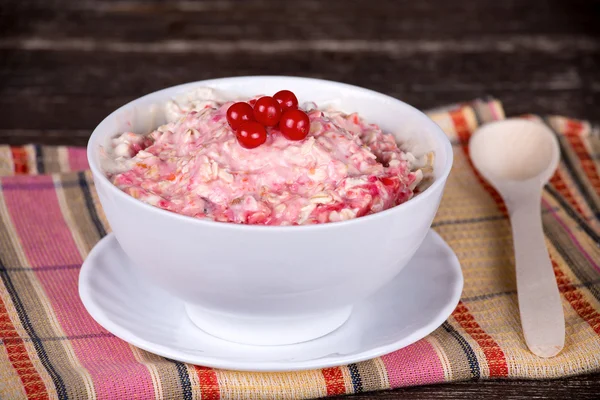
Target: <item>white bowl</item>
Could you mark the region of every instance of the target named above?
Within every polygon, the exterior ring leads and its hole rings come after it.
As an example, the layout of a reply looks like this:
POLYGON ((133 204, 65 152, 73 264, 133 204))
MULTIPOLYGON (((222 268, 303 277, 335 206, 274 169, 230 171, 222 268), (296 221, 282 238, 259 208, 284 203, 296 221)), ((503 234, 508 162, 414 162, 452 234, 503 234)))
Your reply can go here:
POLYGON ((87 153, 98 195, 109 223, 120 245, 136 266, 158 286, 185 301, 188 315, 200 328, 220 338, 241 343, 271 345, 295 343, 313 339, 331 332, 346 321, 354 305, 375 292, 397 275, 413 256, 427 234, 440 202, 444 186, 452 165, 452 149, 448 139, 438 126, 418 110, 394 98, 362 88, 324 80, 289 77, 262 76, 229 78, 201 81, 173 87, 150 94, 128 103, 105 118, 94 131, 88 143, 87 153), (422 193, 407 202, 388 210, 348 221, 306 226, 257 226, 208 221, 175 214, 146 204, 126 194, 110 183, 99 165, 99 149, 113 136, 125 130, 145 134, 165 122, 163 107, 168 100, 202 86, 206 86, 245 96, 274 93, 282 89, 293 90, 301 102, 314 100, 318 105, 335 101, 337 107, 347 112, 357 112, 369 122, 377 123, 385 132, 394 133, 400 142, 408 144, 415 153, 435 151, 434 183, 422 193))

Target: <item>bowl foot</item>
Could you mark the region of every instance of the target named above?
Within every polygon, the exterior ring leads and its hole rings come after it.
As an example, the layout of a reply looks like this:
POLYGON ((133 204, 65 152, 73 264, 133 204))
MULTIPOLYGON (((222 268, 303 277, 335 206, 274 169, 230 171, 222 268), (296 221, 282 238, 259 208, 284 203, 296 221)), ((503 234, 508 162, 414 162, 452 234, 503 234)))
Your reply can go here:
POLYGON ((234 315, 217 312, 194 305, 186 304, 185 308, 188 316, 194 324, 204 331, 221 339, 233 342, 252 345, 288 345, 307 341, 321 337, 337 329, 347 321, 352 311, 352 307, 347 307, 324 313, 291 317, 287 316, 273 317, 267 317, 252 315, 234 315))

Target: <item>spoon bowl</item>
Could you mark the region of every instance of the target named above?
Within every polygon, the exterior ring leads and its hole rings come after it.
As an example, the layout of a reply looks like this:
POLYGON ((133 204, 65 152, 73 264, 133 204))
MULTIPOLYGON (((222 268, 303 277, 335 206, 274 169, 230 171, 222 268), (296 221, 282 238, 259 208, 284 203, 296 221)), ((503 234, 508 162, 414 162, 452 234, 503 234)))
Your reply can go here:
POLYGON ((471 158, 478 171, 492 184, 503 182, 526 182, 531 185, 535 182, 542 186, 551 178, 559 163, 560 153, 558 142, 553 132, 548 128, 540 123, 518 119, 509 119, 482 126, 471 139, 469 145, 471 158))
POLYGON ((474 165, 481 174, 501 195, 507 207, 511 222, 515 254, 517 286, 520 315, 525 341, 532 352, 541 357, 552 357, 559 353, 564 346, 565 331, 562 305, 551 263, 546 246, 541 217, 541 199, 543 187, 553 175, 559 163, 560 151, 557 139, 551 130, 542 124, 522 119, 510 119, 486 125, 473 134, 469 144, 470 155, 474 165))

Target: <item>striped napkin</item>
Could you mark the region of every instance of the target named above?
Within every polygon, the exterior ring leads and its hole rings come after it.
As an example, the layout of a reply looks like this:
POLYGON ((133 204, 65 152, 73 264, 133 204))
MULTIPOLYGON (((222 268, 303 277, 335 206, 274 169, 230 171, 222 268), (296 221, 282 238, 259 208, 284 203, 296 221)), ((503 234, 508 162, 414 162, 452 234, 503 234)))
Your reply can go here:
POLYGON ((589 123, 556 116, 541 118, 531 115, 523 116, 549 125, 559 138, 563 160, 543 195, 543 221, 556 279, 560 289, 566 320, 566 347, 555 359, 536 358, 526 348, 520 327, 515 282, 511 232, 505 208, 499 196, 472 168, 467 143, 470 135, 481 123, 505 118, 500 102, 489 99, 445 108, 429 113, 451 138, 456 159, 433 227, 455 251, 461 261, 465 282, 462 299, 450 318, 431 335, 408 347, 376 359, 339 367, 291 373, 254 373, 219 370, 177 362, 148 353, 118 339, 94 322, 78 298, 77 284, 80 265, 95 243, 109 231, 81 148, 34 146, 14 147, 0 146, 0 309, 0 399, 45 398, 74 399, 150 399, 309 398, 460 380, 495 378, 555 378, 598 371, 600 366, 600 133, 589 123))

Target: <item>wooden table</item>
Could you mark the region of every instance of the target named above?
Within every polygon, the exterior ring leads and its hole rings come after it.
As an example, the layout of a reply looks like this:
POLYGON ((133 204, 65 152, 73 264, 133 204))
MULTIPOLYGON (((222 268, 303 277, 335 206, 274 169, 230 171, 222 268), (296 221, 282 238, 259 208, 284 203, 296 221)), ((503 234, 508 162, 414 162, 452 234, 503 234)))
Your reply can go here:
MULTIPOLYGON (((599 121, 600 96, 600 2, 590 0, 522 1, 512 0, 401 0, 308 0, 291 2, 272 0, 145 1, 141 0, 0 0, 0 143, 36 143, 85 145, 92 128, 108 113, 128 101, 146 93, 183 82, 225 76, 267 74, 312 76, 351 83, 385 92, 424 109, 490 94, 503 100, 507 113, 556 113, 599 121)), ((386 398, 459 399, 556 398, 591 399, 600 397, 600 375, 550 381, 482 381, 432 386, 353 396, 357 399, 386 398)))

